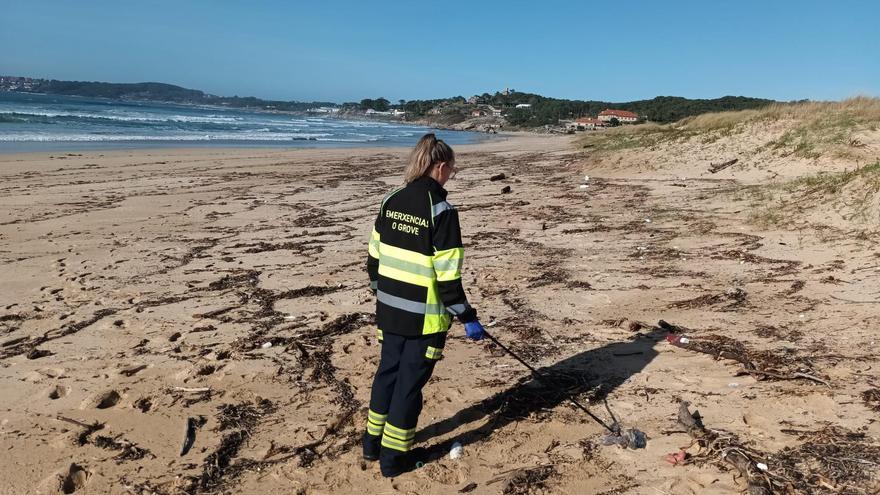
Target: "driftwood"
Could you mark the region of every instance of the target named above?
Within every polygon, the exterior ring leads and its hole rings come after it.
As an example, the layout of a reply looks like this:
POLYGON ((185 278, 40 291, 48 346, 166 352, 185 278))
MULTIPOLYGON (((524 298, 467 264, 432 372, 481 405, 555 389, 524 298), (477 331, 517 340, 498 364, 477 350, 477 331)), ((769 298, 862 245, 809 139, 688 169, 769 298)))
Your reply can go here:
POLYGON ((816 431, 796 430, 781 430, 782 433, 797 435, 800 442, 797 446, 787 447, 771 455, 746 446, 734 433, 705 427, 698 412, 690 412, 687 401, 679 405, 678 422, 692 438, 700 450, 689 457, 682 455, 682 464, 700 464, 708 462, 721 467, 733 467, 746 482, 748 495, 863 495, 880 493, 880 482, 875 474, 880 463, 880 446, 863 433, 853 432, 842 427, 828 426, 816 431))
POLYGON ((711 164, 709 169, 710 173, 716 173, 737 163, 738 159, 737 158, 718 164, 711 164))
POLYGON ((751 351, 738 341, 718 335, 710 335, 696 339, 681 335, 670 334, 666 337, 668 342, 677 347, 714 356, 717 360, 722 358, 733 360, 743 365, 744 371, 759 380, 763 379, 790 380, 802 379, 816 382, 830 387, 828 381, 811 373, 795 369, 797 363, 791 362, 789 358, 771 355, 772 353, 751 351))
POLYGON ((763 461, 760 454, 741 445, 735 435, 722 431, 706 429, 698 412, 690 413, 688 402, 682 402, 679 407, 678 422, 687 432, 699 446, 701 451, 697 456, 707 457, 716 462, 722 461, 736 469, 747 481, 747 494, 752 495, 770 495, 776 493, 785 493, 780 490, 783 480, 775 480, 765 471, 758 467, 758 463, 763 461))

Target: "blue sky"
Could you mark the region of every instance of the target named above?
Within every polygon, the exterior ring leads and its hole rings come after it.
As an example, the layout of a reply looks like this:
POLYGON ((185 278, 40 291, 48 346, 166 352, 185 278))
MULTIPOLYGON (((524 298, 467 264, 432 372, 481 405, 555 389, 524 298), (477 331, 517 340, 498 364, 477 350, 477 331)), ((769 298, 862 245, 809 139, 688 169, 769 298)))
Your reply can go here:
POLYGON ((552 1, 320 1, 142 0, 137 2, 94 0, 0 0, 0 74, 65 79, 123 82, 162 81, 224 95, 248 95, 278 99, 346 101, 383 96, 391 100, 441 97, 491 92, 507 87, 562 98, 625 101, 670 95, 698 98, 741 95, 781 99, 838 99, 859 94, 880 95, 880 1, 848 1, 552 1))

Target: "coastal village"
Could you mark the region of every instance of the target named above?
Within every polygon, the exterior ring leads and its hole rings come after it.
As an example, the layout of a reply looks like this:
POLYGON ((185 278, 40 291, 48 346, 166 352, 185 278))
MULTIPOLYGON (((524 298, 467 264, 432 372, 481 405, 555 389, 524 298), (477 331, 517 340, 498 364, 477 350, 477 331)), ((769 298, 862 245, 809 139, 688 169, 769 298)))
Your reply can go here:
POLYGON ((61 85, 61 92, 82 91, 82 87, 91 87, 89 94, 96 97, 116 97, 134 100, 161 101, 178 104, 206 104, 226 107, 284 113, 305 114, 316 117, 335 118, 364 118, 382 120, 401 121, 444 128, 495 133, 501 130, 524 129, 554 133, 571 134, 580 131, 595 131, 626 124, 634 124, 651 120, 647 116, 620 109, 606 108, 595 115, 562 114, 540 126, 518 124, 514 116, 521 117, 540 110, 541 102, 536 103, 533 95, 506 88, 493 94, 485 93, 467 98, 457 97, 438 100, 414 101, 398 100, 395 105, 385 98, 365 99, 359 102, 308 104, 300 102, 283 102, 263 101, 250 97, 227 99, 210 94, 169 85, 147 84, 126 96, 117 93, 118 88, 113 85, 60 81, 1 75, 0 80, 0 91, 23 92, 52 92, 53 85, 61 85))
MULTIPOLYGON (((504 105, 493 104, 493 98, 488 94, 474 95, 462 101, 458 101, 454 98, 442 101, 428 109, 423 116, 412 116, 405 109, 403 99, 398 106, 390 106, 386 109, 364 108, 363 104, 355 109, 345 105, 341 107, 319 107, 308 110, 311 115, 336 116, 351 116, 353 112, 368 118, 408 121, 436 126, 439 120, 459 120, 445 123, 450 127, 459 130, 474 130, 492 133, 510 127, 507 117, 513 112, 533 112, 533 104, 525 101, 517 101, 504 105)), ((647 121, 647 117, 625 110, 607 108, 595 115, 583 115, 572 118, 558 118, 556 124, 546 124, 543 129, 545 132, 570 134, 580 131, 595 131, 626 124, 635 124, 647 121)), ((516 100, 518 95, 525 95, 508 88, 495 94, 516 100)))

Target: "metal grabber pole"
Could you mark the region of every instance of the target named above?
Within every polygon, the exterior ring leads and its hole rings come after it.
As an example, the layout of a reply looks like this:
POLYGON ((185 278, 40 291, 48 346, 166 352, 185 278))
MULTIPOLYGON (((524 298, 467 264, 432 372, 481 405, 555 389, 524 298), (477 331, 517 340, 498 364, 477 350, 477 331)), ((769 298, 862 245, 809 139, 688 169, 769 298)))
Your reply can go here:
MULTIPOLYGON (((511 350, 504 345, 488 332, 484 330, 484 335, 508 354, 532 372, 533 376, 546 386, 552 386, 543 380, 544 376, 536 369, 526 362, 511 350)), ((616 428, 610 426, 604 421, 593 413, 586 407, 569 395, 566 397, 572 404, 585 413, 599 424, 615 435, 620 435, 621 433, 619 425, 615 424, 616 428)))

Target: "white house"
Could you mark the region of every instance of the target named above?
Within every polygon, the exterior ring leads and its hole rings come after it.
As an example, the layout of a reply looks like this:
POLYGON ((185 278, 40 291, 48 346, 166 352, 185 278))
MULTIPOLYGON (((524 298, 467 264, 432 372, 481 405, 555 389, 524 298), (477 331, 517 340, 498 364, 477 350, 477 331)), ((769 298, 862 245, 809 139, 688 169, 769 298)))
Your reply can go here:
POLYGON ((515 105, 515 108, 520 109, 520 108, 525 109, 529 109, 531 108, 531 104, 523 103, 515 105))
POLYGON ((591 130, 600 129, 606 127, 606 123, 602 120, 591 118, 580 118, 573 121, 566 123, 566 128, 572 130, 591 130))
POLYGON ((634 123, 638 121, 638 117, 635 113, 621 110, 615 110, 607 109, 599 113, 598 119, 604 122, 609 122, 612 118, 616 118, 620 123, 634 123))

